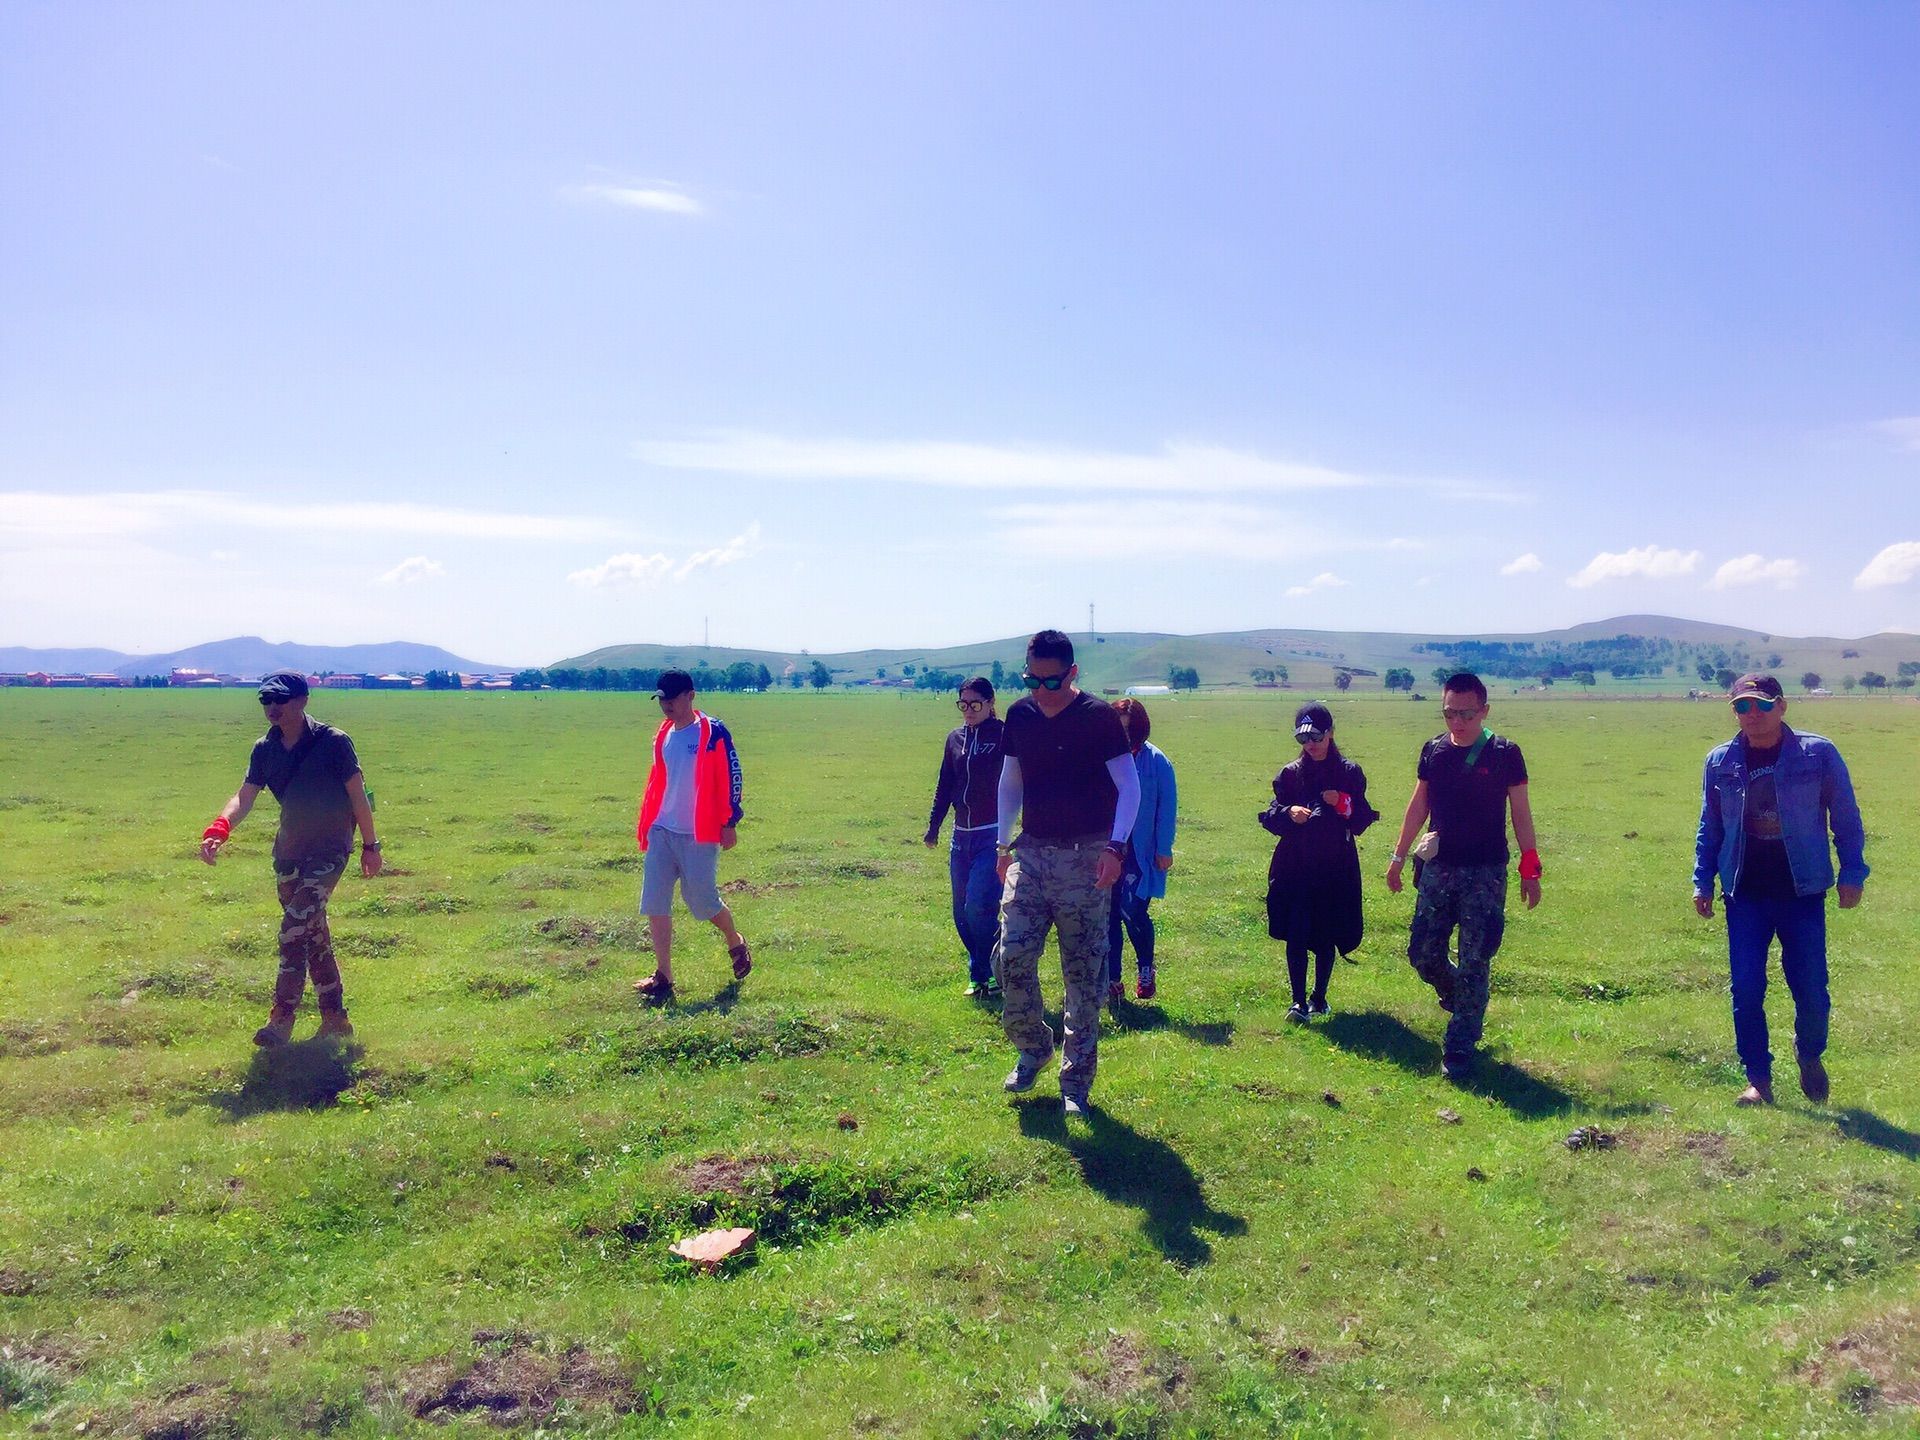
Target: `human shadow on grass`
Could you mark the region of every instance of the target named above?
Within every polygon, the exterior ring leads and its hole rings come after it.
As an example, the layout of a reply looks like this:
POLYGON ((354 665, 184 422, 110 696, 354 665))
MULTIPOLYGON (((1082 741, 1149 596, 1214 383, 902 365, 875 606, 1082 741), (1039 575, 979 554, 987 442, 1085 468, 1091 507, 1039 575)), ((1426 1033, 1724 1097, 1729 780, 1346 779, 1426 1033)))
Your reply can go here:
MULTIPOLYGON (((1439 1075, 1442 1045, 1417 1032, 1391 1014, 1375 1011, 1334 1014, 1318 1027, 1328 1040, 1343 1049, 1366 1058, 1387 1060, 1413 1073, 1439 1075)), ((1457 1083, 1461 1089, 1499 1102, 1523 1118, 1538 1119, 1565 1114, 1584 1105, 1570 1092, 1509 1062, 1494 1060, 1481 1055, 1468 1079, 1457 1083)))
POLYGON ((1833 1118, 1840 1133, 1848 1138, 1915 1160, 1920 1160, 1920 1133, 1894 1124, 1869 1111, 1855 1107, 1848 1107, 1837 1112, 1833 1118))
POLYGON ((1060 1146, 1076 1161, 1087 1184, 1107 1199, 1143 1210, 1142 1230, 1164 1256, 1187 1269, 1210 1262, 1213 1252, 1201 1229, 1223 1237, 1244 1234, 1248 1225, 1243 1217, 1216 1209, 1208 1202, 1196 1173, 1170 1144, 1140 1132, 1096 1107, 1088 1111, 1086 1135, 1068 1126, 1057 1100, 1034 1099, 1017 1103, 1021 1134, 1060 1146))
POLYGON ((677 998, 662 1008, 671 1013, 683 1016, 691 1016, 709 1013, 727 1015, 737 1006, 741 993, 741 981, 734 979, 729 981, 706 1000, 682 1001, 677 998))
POLYGON ((210 1091, 204 1099, 229 1120, 237 1121, 266 1113, 325 1109, 333 1106, 341 1093, 353 1087, 358 1079, 357 1066, 365 1051, 359 1045, 316 1039, 256 1050, 245 1077, 237 1089, 210 1091))
POLYGON ((1144 1032, 1170 1030, 1188 1039, 1207 1046, 1229 1046, 1232 1042, 1236 1026, 1230 1021, 1195 1022, 1171 1018, 1158 1004, 1144 1004, 1124 999, 1109 1008, 1106 1023, 1118 1032, 1144 1032))

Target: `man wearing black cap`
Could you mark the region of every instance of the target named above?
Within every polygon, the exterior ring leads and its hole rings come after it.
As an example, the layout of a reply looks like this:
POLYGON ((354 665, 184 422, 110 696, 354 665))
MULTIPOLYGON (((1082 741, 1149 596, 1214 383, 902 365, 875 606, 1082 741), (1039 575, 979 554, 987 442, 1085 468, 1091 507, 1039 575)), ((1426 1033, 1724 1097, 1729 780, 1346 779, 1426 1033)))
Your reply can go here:
POLYGON ((1810 1101, 1824 1104, 1830 1091, 1824 1062, 1830 1007, 1827 972, 1825 894, 1836 885, 1832 851, 1839 851, 1838 906, 1858 906, 1869 871, 1864 859, 1864 830, 1846 766, 1835 746, 1822 736, 1795 732, 1785 724, 1786 702, 1779 682, 1768 674, 1740 676, 1729 697, 1741 733, 1711 751, 1706 761, 1693 882, 1695 911, 1711 919, 1716 874, 1725 904, 1736 1047, 1749 1083, 1736 1102, 1743 1105, 1773 1104, 1768 1028, 1764 1010, 1769 946, 1779 936, 1782 972, 1795 1002, 1795 1038, 1801 1089, 1810 1101))
POLYGON ((692 915, 715 925, 726 942, 735 980, 743 980, 752 968, 751 953, 717 887, 717 853, 734 847, 741 818, 742 776, 737 752, 726 726, 696 709, 693 678, 683 670, 663 671, 654 694, 662 713, 637 824, 637 842, 645 857, 640 908, 648 920, 656 970, 633 987, 648 1001, 662 1003, 673 995, 671 899, 676 882, 692 915))
POLYGON ((280 822, 272 852, 282 913, 279 947, 281 958, 269 1020, 253 1037, 257 1046, 279 1046, 290 1040, 296 1010, 311 974, 321 1015, 318 1037, 345 1039, 354 1033, 345 1008, 340 974, 332 947, 326 907, 350 856, 355 828, 361 836, 361 873, 370 879, 381 871, 381 850, 354 745, 344 732, 306 718, 309 684, 299 672, 281 671, 263 678, 258 695, 271 728, 253 747, 244 783, 203 833, 200 857, 210 866, 264 787, 280 802, 280 822))

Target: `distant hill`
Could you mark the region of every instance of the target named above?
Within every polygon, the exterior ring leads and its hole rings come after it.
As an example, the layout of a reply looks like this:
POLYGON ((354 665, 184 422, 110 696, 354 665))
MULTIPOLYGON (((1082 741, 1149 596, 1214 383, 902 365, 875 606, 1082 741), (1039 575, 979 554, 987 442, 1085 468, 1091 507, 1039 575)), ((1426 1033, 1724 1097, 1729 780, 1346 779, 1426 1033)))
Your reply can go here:
POLYGON ((111 673, 126 677, 167 673, 172 668, 194 668, 252 678, 283 667, 315 674, 327 672, 366 673, 423 672, 436 669, 468 672, 492 672, 518 668, 479 663, 457 656, 437 646, 398 642, 343 646, 320 646, 268 641, 256 636, 245 636, 196 646, 174 652, 138 656, 105 649, 39 649, 0 646, 0 672, 111 673))
MULTIPOLYGON (((1527 644, 1544 653, 1628 636, 1671 643, 1665 675, 1617 681, 1600 672, 1601 689, 1678 692, 1700 683, 1693 666, 1718 654, 1736 668, 1772 669, 1795 689, 1802 674, 1812 671, 1837 692, 1842 676, 1873 670, 1894 678, 1900 661, 1920 661, 1920 636, 1891 632, 1856 639, 1787 637, 1738 627, 1659 616, 1632 615, 1549 631, 1477 634, 1263 630, 1192 635, 1129 631, 1098 636, 1073 634, 1084 678, 1095 689, 1165 681, 1169 667, 1193 667, 1204 686, 1251 685, 1252 669, 1285 667, 1294 689, 1327 689, 1341 670, 1374 672, 1354 679, 1355 691, 1378 690, 1388 668, 1411 669, 1418 687, 1432 689, 1432 672, 1466 645, 1527 644)), ((1028 636, 1021 635, 957 646, 811 653, 692 645, 633 644, 607 647, 558 661, 546 668, 659 668, 670 666, 725 668, 740 660, 766 665, 778 678, 789 665, 804 674, 817 659, 841 682, 900 676, 906 667, 989 674, 996 659, 1008 675, 1018 675, 1028 636)))

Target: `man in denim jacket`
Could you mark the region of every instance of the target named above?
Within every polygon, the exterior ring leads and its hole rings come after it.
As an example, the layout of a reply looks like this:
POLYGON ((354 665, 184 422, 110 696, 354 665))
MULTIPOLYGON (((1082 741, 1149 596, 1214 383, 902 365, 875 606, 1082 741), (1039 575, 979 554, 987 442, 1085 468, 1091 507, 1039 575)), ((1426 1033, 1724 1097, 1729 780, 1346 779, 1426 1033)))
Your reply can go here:
POLYGON ((1864 831, 1847 769, 1836 747, 1822 736, 1796 733, 1784 723, 1786 701, 1774 677, 1749 673, 1738 680, 1729 695, 1741 734, 1711 751, 1706 761, 1693 883, 1695 909, 1701 917, 1712 918, 1715 874, 1726 905, 1735 1043, 1749 1082, 1738 1104, 1772 1104, 1771 1059, 1764 1005, 1769 944, 1779 935, 1782 971, 1795 1002, 1795 1039, 1802 1092, 1814 1103, 1826 1102, 1830 1083, 1821 1058, 1827 1044, 1829 1011, 1824 895, 1835 882, 1828 830, 1839 855, 1838 904, 1843 909, 1858 906, 1869 871, 1864 859, 1864 831))

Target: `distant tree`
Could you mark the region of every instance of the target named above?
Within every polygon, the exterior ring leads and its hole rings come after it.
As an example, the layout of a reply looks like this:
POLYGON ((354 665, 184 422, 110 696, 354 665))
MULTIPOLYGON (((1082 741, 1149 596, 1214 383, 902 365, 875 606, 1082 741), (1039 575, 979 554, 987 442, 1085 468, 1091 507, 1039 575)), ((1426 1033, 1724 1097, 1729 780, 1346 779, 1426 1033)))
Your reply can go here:
POLYGON ((761 668, 745 660, 735 662, 727 668, 727 689, 735 691, 742 691, 754 688, 759 680, 761 668))
POLYGON ((876 678, 881 679, 886 679, 888 675, 887 667, 878 667, 876 670, 876 678))
POLYGON ((914 676, 916 672, 916 667, 912 664, 907 664, 902 666, 902 672, 903 676, 910 678, 914 676))
POLYGON ((1352 682, 1352 675, 1344 670, 1335 672, 1334 683, 1337 690, 1344 692, 1348 690, 1352 682))
POLYGON ((809 683, 816 689, 825 689, 832 683, 831 673, 822 661, 814 660, 809 673, 809 683))
POLYGON ((1731 668, 1722 668, 1715 671, 1712 677, 1713 681, 1723 691, 1730 690, 1738 677, 1731 668))
POLYGON ((1290 677, 1288 669, 1285 665, 1276 665, 1273 669, 1273 673, 1277 682, 1284 684, 1288 683, 1290 677))
POLYGON ((1002 661, 997 659, 992 662, 989 678, 996 690, 1002 688, 1006 681, 1005 669, 1002 661))
POLYGON ((1857 687, 1858 682, 1855 676, 1851 674, 1846 674, 1843 678, 1841 683, 1844 691, 1850 693, 1857 687))
POLYGON ((1873 671, 1866 671, 1859 678, 1859 682, 1862 687, 1872 690, 1884 689, 1888 683, 1887 679, 1883 674, 1873 671))
POLYGON ((1841 658, 1859 658, 1859 650, 1852 648, 1843 648, 1841 654, 1841 658))
POLYGON ((1920 661, 1912 660, 1898 661, 1897 674, 1902 677, 1909 677, 1920 675, 1920 661))
POLYGON ((1783 657, 1778 653, 1770 653, 1767 658, 1766 664, 1768 669, 1778 669, 1784 662, 1783 657))
POLYGON ((1597 683, 1597 678, 1594 672, 1590 670, 1578 670, 1572 677, 1577 684, 1590 687, 1597 683))
POLYGON ((1444 689, 1445 682, 1453 674, 1458 672, 1452 666, 1437 666, 1430 672, 1433 682, 1437 688, 1444 689))
POLYGON ((802 673, 797 668, 788 673, 787 680, 790 688, 797 689, 802 688, 804 682, 802 673))
POLYGON ((1262 667, 1255 667, 1250 670, 1250 678, 1257 684, 1272 684, 1275 680, 1275 675, 1273 669, 1262 667))
POLYGON ((1199 684, 1198 670, 1193 667, 1169 666, 1167 681, 1171 689, 1197 689, 1199 684))
POLYGON ((537 690, 545 681, 545 674, 541 669, 529 668, 516 673, 512 679, 512 689, 517 690, 537 690))
POLYGON ((1914 688, 1916 683, 1916 675, 1909 674, 1900 676, 1892 682, 1895 688, 1906 689, 1914 688))
POLYGON ((765 664, 760 664, 757 668, 755 682, 758 688, 763 691, 771 689, 774 683, 772 673, 765 664))
POLYGON ((1409 668, 1391 668, 1386 671, 1383 682, 1384 689, 1390 692, 1401 690, 1411 692, 1414 684, 1414 676, 1409 668))
POLYGON ((1800 678, 1800 682, 1804 690, 1812 690, 1820 687, 1822 683, 1822 678, 1817 672, 1807 671, 1800 678))
POLYGON ((1696 663, 1696 671, 1700 680, 1704 683, 1711 683, 1715 677, 1715 667, 1711 661, 1702 659, 1696 663))
POLYGON ((460 678, 457 673, 445 670, 428 670, 424 677, 424 688, 431 690, 458 690, 460 686, 460 678))

